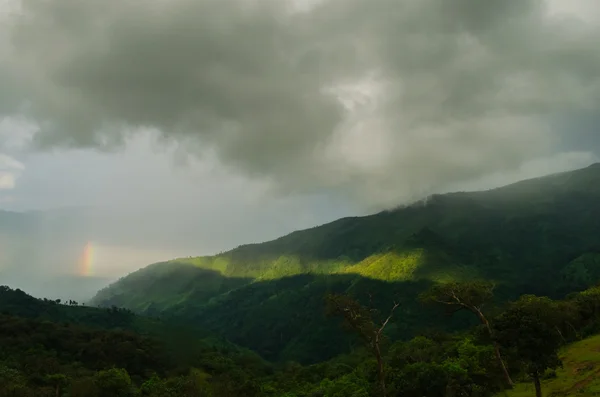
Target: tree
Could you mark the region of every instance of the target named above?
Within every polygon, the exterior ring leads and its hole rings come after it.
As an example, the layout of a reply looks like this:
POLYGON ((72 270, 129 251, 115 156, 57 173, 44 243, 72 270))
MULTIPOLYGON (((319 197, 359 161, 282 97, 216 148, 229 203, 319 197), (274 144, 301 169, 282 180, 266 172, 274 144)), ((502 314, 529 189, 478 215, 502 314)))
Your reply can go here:
POLYGON ((129 375, 126 369, 116 368, 100 371, 95 375, 95 383, 101 395, 120 397, 125 397, 133 395, 133 386, 129 375))
POLYGON ((476 315, 481 324, 485 327, 492 341, 497 362, 502 372, 508 387, 512 388, 514 384, 502 357, 498 343, 494 340, 493 331, 489 321, 483 312, 484 306, 493 299, 494 283, 479 281, 472 281, 470 282, 452 282, 441 284, 437 284, 421 295, 421 300, 425 302, 433 302, 446 305, 451 309, 452 314, 462 310, 466 310, 476 315))
POLYGON ((192 397, 203 397, 211 395, 211 387, 209 381, 211 377, 210 375, 203 371, 198 369, 192 368, 186 380, 186 386, 185 395, 192 397))
POLYGON ((28 396, 27 392, 28 390, 27 386, 27 382, 24 376, 17 370, 6 366, 0 362, 0 396, 28 396))
POLYGON ((501 345, 512 348, 516 353, 525 371, 532 379, 534 383, 537 397, 542 397, 540 378, 547 369, 554 369, 562 365, 557 353, 562 343, 562 339, 556 328, 562 320, 559 308, 550 298, 524 295, 517 301, 511 304, 509 308, 494 321, 494 336, 501 345))
POLYGON ((600 332, 600 287, 594 287, 578 293, 573 294, 567 302, 574 305, 575 310, 571 310, 571 313, 576 312, 577 316, 577 328, 581 330, 583 336, 593 334, 600 332))
POLYGON ((326 311, 330 315, 341 315, 344 319, 344 325, 358 334, 373 353, 376 359, 377 363, 379 386, 383 397, 386 397, 385 372, 385 368, 381 348, 382 343, 385 337, 383 333, 385 328, 391 319, 395 310, 399 305, 395 301, 386 319, 378 321, 373 318, 377 311, 371 307, 367 308, 349 296, 337 294, 331 294, 326 297, 327 307, 326 311))
POLYGON ((360 378, 355 373, 351 373, 342 376, 334 380, 325 379, 321 381, 320 388, 324 396, 331 397, 369 397, 369 383, 365 380, 360 378))
POLYGON ((66 375, 62 374, 58 373, 60 374, 51 374, 46 376, 45 379, 49 384, 53 386, 55 392, 55 396, 58 397, 61 395, 61 391, 63 387, 64 387, 68 384, 69 380, 69 379, 66 375))

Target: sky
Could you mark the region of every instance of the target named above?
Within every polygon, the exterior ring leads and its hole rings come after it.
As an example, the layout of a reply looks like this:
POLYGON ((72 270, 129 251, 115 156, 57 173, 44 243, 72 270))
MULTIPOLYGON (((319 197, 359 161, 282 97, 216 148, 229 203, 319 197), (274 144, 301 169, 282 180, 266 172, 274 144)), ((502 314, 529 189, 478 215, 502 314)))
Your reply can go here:
MULTIPOLYGON (((96 273, 114 278, 158 259, 218 252, 243 243, 262 241, 349 215, 365 214, 409 203, 433 193, 490 188, 526 178, 587 166, 600 156, 600 3, 595 0, 150 0, 89 1, 71 0, 0 0, 0 209, 20 211, 73 207, 95 208, 82 216, 77 243, 78 250, 91 240, 96 248, 96 273)), ((73 269, 74 258, 37 267, 73 269)))

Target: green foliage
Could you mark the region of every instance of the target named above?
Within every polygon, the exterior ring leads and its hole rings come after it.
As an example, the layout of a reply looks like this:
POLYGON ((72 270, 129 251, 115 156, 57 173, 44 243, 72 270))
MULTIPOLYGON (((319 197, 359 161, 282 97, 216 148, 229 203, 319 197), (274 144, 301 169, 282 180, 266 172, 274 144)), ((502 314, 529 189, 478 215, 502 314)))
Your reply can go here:
POLYGON ((80 317, 71 313, 82 308, 33 298, 23 292, 3 287, 0 291, 0 296, 4 314, 0 314, 0 397, 28 397, 61 396, 80 397, 137 396, 140 392, 155 396, 255 396, 259 388, 253 380, 267 377, 272 370, 270 365, 253 353, 216 338, 206 338, 179 324, 173 327, 128 313, 131 317, 129 324, 157 328, 150 331, 154 336, 143 335, 133 330, 114 329, 113 315, 121 316, 120 310, 110 309, 85 308, 85 316, 80 317), (66 317, 81 321, 92 318, 93 327, 63 321, 66 317), (100 319, 107 320, 103 328, 100 319), (27 317, 12 315, 25 313, 27 317))
POLYGON ((136 317, 132 311, 124 308, 118 308, 114 306, 101 310, 91 307, 74 305, 72 301, 62 305, 60 300, 37 299, 31 296, 19 289, 13 290, 6 286, 0 286, 0 313, 10 313, 14 315, 30 318, 37 318, 55 321, 118 329, 135 327, 135 321, 136 317))
MULTIPOLYGON (((563 368, 556 369, 556 376, 548 377, 542 381, 542 386, 548 396, 561 397, 575 396, 584 397, 598 396, 600 389, 600 343, 600 334, 577 342, 565 347, 559 351, 559 357, 563 364, 563 368)), ((530 382, 517 385, 514 390, 508 392, 507 397, 531 397, 534 393, 533 386, 530 382)))
POLYGON ((581 330, 581 335, 591 335, 596 333, 600 333, 600 287, 594 287, 571 296, 569 303, 575 306, 567 312, 577 317, 572 322, 577 324, 581 330))
POLYGON ((566 282, 575 289, 585 289, 593 286, 600 282, 600 254, 596 253, 587 253, 580 256, 568 264, 563 271, 566 282))
POLYGON ((358 376, 354 373, 350 373, 334 380, 325 379, 320 383, 320 387, 323 397, 369 397, 370 395, 371 386, 367 380, 358 376))
POLYGON ((202 371, 192 369, 188 375, 181 376, 164 379, 155 376, 147 381, 141 386, 140 391, 142 396, 155 397, 177 397, 181 396, 200 397, 207 397, 212 396, 212 387, 208 380, 210 376, 202 371))
POLYGON ((540 380, 546 370, 553 370, 563 365, 558 356, 558 351, 563 342, 558 328, 562 321, 563 312, 559 310, 559 306, 549 298, 525 295, 515 302, 500 316, 494 321, 494 338, 508 350, 513 352, 527 375, 531 376, 536 388, 536 393, 538 397, 542 395, 540 380))
POLYGON ((126 397, 133 396, 135 393, 130 377, 126 370, 118 368, 114 368, 100 371, 95 375, 94 380, 99 395, 103 396, 126 397))
POLYGON ((417 250, 399 253, 393 252, 378 253, 370 256, 358 263, 347 267, 340 271, 340 273, 356 274, 369 278, 388 281, 404 281, 413 279, 415 272, 424 261, 424 249, 417 250))
POLYGON ((454 395, 483 396, 488 395, 501 388, 502 380, 502 375, 495 364, 494 352, 492 347, 477 341, 469 336, 449 338, 441 340, 434 340, 422 336, 405 343, 396 343, 390 350, 390 365, 393 369, 391 375, 391 388, 393 392, 407 396, 445 396, 449 393, 454 395))
MULTIPOLYGON (((362 334, 366 349, 358 347, 350 354, 308 366, 292 362, 276 365, 268 364, 252 353, 213 338, 203 339, 190 337, 182 324, 175 327, 179 332, 166 339, 158 339, 125 330, 111 329, 110 320, 105 328, 49 321, 29 312, 30 318, 2 314, 0 318, 0 397, 102 397, 107 396, 186 397, 289 397, 342 396, 373 397, 381 395, 381 377, 383 372, 388 396, 471 396, 486 397, 503 390, 503 375, 495 362, 495 353, 489 337, 483 337, 477 328, 462 334, 430 332, 407 341, 395 340, 388 349, 381 349, 381 360, 374 353, 374 338, 380 332, 389 312, 382 315, 346 295, 335 294, 328 297, 326 308, 330 313, 341 315, 352 334, 362 334), (181 340, 189 354, 183 354, 183 348, 171 349, 174 340, 181 340), (384 361, 385 372, 379 370, 384 361)), ((556 390, 578 390, 591 394, 596 386, 592 380, 599 370, 591 364, 600 361, 600 355, 589 345, 576 344, 579 359, 587 363, 575 376, 585 382, 564 388, 564 371, 559 368, 556 377, 544 372, 562 360, 568 364, 575 358, 557 354, 558 347, 575 338, 597 321, 598 296, 597 287, 574 295, 563 301, 529 295, 522 296, 492 321, 495 338, 504 345, 514 372, 535 376, 546 384, 556 385, 556 390), (571 326, 576 332, 566 333, 571 326)), ((48 314, 44 300, 37 303, 17 292, 22 304, 36 306, 44 316, 48 314)), ((13 309, 19 313, 18 300, 12 299, 13 309)), ((167 337, 167 327, 154 334, 167 337)), ((344 335, 342 328, 336 328, 336 338, 344 335)), ((143 323, 142 319, 135 315, 132 323, 143 323)), ((68 312, 72 307, 57 305, 68 312)), ((161 327, 161 322, 149 322, 154 326, 161 327)), ((5 295, 16 292, 5 288, 5 295)), ((391 319, 386 326, 395 325, 391 319)), ((103 313, 103 309, 89 309, 103 313)))
POLYGON ((559 309, 555 302, 548 298, 529 295, 525 295, 515 302, 501 315, 494 322, 494 336, 505 348, 514 350, 525 365, 526 371, 530 374, 536 373, 541 374, 548 368, 553 369, 560 365, 557 354, 558 350, 563 342, 556 328, 560 325, 563 314, 559 309))

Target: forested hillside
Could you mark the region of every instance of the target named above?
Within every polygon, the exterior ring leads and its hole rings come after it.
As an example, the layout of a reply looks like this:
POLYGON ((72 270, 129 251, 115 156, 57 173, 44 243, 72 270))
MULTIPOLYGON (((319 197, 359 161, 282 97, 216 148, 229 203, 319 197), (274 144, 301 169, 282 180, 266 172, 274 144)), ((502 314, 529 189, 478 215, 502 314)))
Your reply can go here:
POLYGON ((475 322, 468 316, 443 318, 416 303, 415 296, 436 283, 482 279, 495 282, 495 300, 501 303, 529 292, 558 298, 593 285, 600 279, 600 165, 596 164, 584 169, 526 181, 490 191, 437 195, 409 206, 364 217, 346 218, 307 230, 299 231, 270 242, 243 246, 216 256, 180 259, 153 265, 131 274, 98 293, 93 301, 94 305, 123 307, 142 313, 189 321, 222 335, 236 343, 253 349, 268 359, 280 361, 291 360, 308 363, 324 360, 352 349, 352 340, 335 333, 337 323, 323 316, 322 297, 328 293, 342 293, 354 296, 363 302, 369 294, 377 308, 384 309, 394 301, 398 302, 397 317, 402 319, 386 330, 391 337, 408 339, 427 329, 434 328, 441 330, 464 329, 475 322))
POLYGON ((209 390, 219 396, 254 396, 258 387, 257 379, 266 378, 272 371, 271 366, 254 353, 236 346, 207 332, 180 324, 167 324, 156 319, 138 316, 125 309, 112 308, 102 309, 83 306, 73 301, 64 302, 33 298, 21 290, 0 287, 0 397, 80 396, 85 397, 134 396, 139 394, 158 397, 177 396, 206 396, 209 390))
MULTIPOLYGON (((465 283, 440 283, 416 298, 420 305, 432 305, 439 315, 448 308, 449 319, 464 310, 464 315, 475 318, 479 325, 458 333, 448 334, 435 329, 425 332, 408 341, 389 339, 385 330, 403 320, 397 314, 398 301, 379 312, 345 294, 328 294, 320 302, 327 316, 341 320, 334 336, 348 333, 356 343, 350 354, 341 355, 327 361, 305 366, 292 362, 275 364, 263 360, 255 354, 218 338, 203 336, 201 331, 182 324, 164 324, 157 320, 135 315, 124 309, 105 309, 82 307, 73 302, 66 303, 32 298, 22 291, 0 287, 0 397, 266 397, 423 397, 473 396, 490 397, 497 393, 501 396, 514 386, 514 396, 541 394, 543 390, 552 390, 555 396, 567 396, 574 392, 592 396, 599 352, 589 349, 576 358, 563 349, 570 343, 600 332, 600 287, 592 288, 561 301, 527 294, 501 307, 491 307, 495 287, 491 283, 474 281, 465 283), (561 369, 564 363, 566 369, 576 371, 577 382, 571 382, 568 373, 561 369)), ((580 352, 596 344, 597 337, 584 340, 565 350, 580 352)))

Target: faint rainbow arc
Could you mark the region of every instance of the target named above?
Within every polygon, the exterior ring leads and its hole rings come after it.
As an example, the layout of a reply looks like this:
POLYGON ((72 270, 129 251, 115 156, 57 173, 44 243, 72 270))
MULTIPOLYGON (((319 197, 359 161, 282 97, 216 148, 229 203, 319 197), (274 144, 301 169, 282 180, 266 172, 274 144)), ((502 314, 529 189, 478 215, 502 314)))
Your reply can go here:
POLYGON ((87 242, 85 246, 81 257, 79 269, 79 275, 85 277, 93 275, 94 250, 94 246, 91 242, 87 242))

